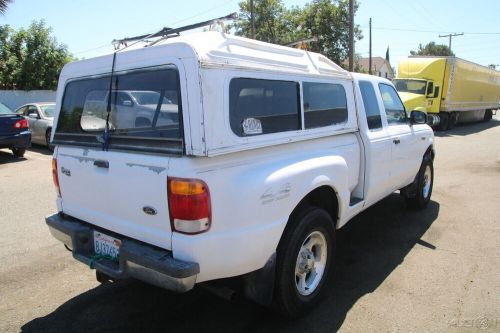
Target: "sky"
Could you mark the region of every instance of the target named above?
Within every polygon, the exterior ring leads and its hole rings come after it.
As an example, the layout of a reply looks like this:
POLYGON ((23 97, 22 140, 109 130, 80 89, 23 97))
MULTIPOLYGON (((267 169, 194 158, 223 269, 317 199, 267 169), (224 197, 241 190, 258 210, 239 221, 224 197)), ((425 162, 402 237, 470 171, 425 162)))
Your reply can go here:
MULTIPOLYGON (((496 64, 500 70, 500 26, 499 21, 500 1, 496 0, 366 0, 359 0, 359 7, 355 17, 355 23, 361 27, 364 38, 355 44, 355 52, 364 58, 369 56, 369 19, 372 18, 372 56, 384 57, 389 46, 391 66, 397 67, 398 62, 409 55, 411 50, 417 50, 419 45, 433 41, 439 44, 448 45, 448 38, 440 38, 439 34, 464 33, 464 36, 452 37, 452 50, 457 56, 483 65, 496 64)), ((226 15, 239 9, 239 0, 168 1, 154 0, 135 1, 129 0, 85 0, 75 1, 61 0, 39 1, 15 0, 9 6, 5 15, 0 17, 0 25, 8 24, 15 29, 27 28, 33 20, 44 19, 59 43, 66 44, 70 52, 77 58, 89 58, 114 51, 111 40, 155 32, 164 27, 178 27, 226 15)), ((283 0, 285 7, 302 6, 311 1, 300 0, 283 0)))

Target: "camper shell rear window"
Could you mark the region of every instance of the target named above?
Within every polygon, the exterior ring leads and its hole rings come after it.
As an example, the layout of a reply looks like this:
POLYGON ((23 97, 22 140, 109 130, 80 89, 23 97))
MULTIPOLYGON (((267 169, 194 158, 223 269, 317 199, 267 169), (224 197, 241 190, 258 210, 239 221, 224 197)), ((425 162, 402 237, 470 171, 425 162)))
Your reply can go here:
POLYGON ((179 85, 179 75, 177 69, 172 66, 158 68, 117 73, 112 75, 73 80, 66 85, 56 130, 54 136, 54 143, 66 145, 92 146, 99 147, 104 145, 105 138, 104 134, 107 121, 109 128, 109 149, 134 150, 173 153, 183 153, 182 109, 179 85), (112 88, 110 93, 110 83, 112 88))

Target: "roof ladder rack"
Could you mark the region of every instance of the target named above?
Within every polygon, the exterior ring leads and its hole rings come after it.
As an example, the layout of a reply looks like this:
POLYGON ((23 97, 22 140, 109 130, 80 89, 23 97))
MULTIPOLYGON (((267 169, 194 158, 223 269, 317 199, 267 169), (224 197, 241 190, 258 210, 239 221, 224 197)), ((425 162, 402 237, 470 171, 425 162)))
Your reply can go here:
POLYGON ((165 27, 157 32, 150 34, 141 35, 133 37, 128 37, 121 39, 111 41, 115 48, 115 50, 119 50, 122 45, 126 48, 139 42, 144 41, 148 42, 148 38, 159 38, 155 40, 150 42, 145 46, 150 46, 155 44, 165 39, 179 36, 181 32, 190 30, 211 25, 221 22, 229 20, 234 20, 238 19, 238 13, 232 13, 222 17, 216 18, 201 22, 177 28, 173 28, 165 27), (127 44, 131 42, 133 44, 127 44))

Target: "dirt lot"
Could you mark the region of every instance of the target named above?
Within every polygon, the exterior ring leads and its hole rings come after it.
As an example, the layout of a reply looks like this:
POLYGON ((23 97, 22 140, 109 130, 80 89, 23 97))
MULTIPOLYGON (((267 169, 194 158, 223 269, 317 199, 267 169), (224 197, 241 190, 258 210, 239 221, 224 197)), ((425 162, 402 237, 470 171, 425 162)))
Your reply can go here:
POLYGON ((347 332, 396 331, 474 332, 481 330, 500 332, 500 203, 500 114, 490 123, 461 126, 436 138, 435 185, 431 203, 425 211, 408 211, 397 193, 392 195, 357 217, 339 232, 339 248, 336 280, 327 300, 307 317, 293 321, 284 319, 240 298, 229 302, 199 288, 183 295, 178 295, 134 281, 126 281, 105 285, 96 282, 93 271, 72 259, 63 246, 51 237, 44 223, 44 216, 55 212, 54 193, 51 176, 51 157, 45 149, 37 146, 28 152, 25 159, 16 160, 5 150, 0 151, 0 332, 123 331, 166 331, 173 332, 214 331, 332 332, 338 330, 347 332))

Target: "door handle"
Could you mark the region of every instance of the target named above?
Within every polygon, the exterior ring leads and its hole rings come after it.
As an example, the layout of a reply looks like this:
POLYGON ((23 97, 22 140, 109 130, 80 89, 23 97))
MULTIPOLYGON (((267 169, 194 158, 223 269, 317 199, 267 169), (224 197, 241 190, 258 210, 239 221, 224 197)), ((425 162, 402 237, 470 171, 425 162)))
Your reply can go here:
POLYGON ((108 169, 109 167, 109 162, 104 160, 95 160, 93 164, 95 164, 93 165, 100 168, 104 168, 108 169))
POLYGON ((395 144, 399 144, 400 143, 400 139, 399 138, 395 138, 394 140, 393 138, 393 143, 395 144))

